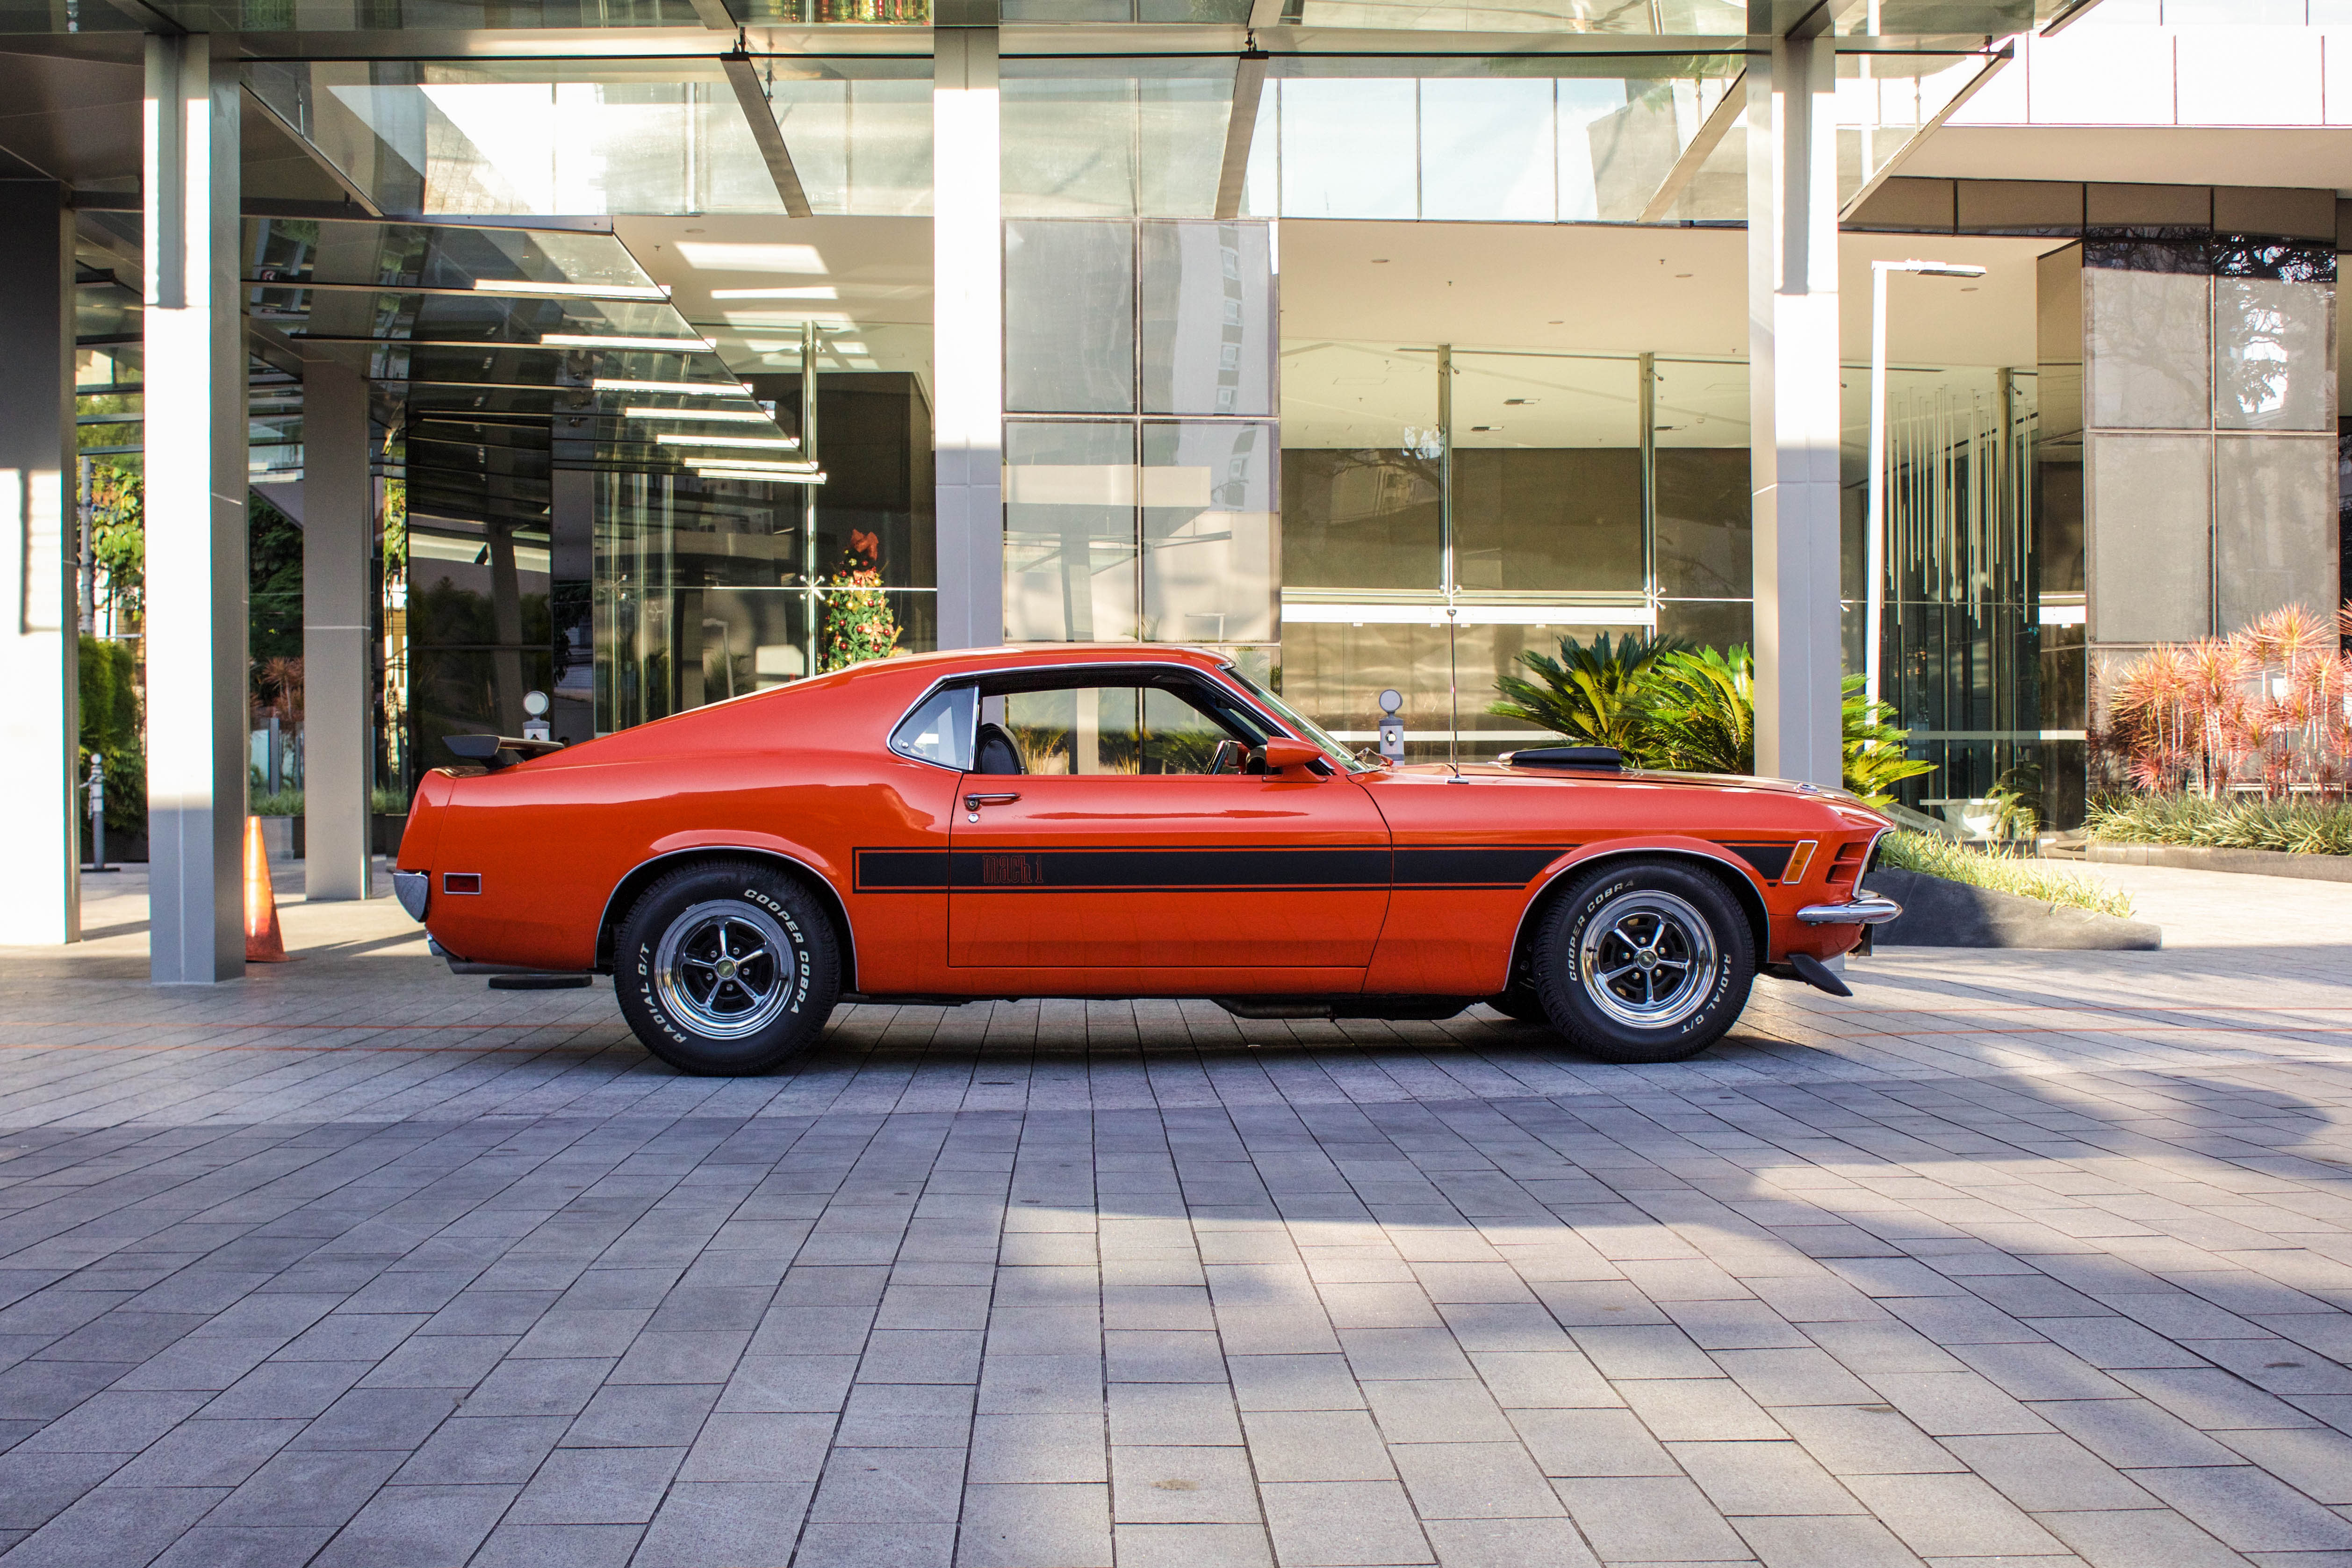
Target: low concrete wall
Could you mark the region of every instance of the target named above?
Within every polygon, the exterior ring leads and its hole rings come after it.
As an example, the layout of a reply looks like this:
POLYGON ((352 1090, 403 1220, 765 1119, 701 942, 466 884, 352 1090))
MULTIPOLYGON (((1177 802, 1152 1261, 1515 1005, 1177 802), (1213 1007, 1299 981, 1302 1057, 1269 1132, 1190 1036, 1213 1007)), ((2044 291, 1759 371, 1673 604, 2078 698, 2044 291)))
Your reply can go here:
POLYGON ((1904 916, 1878 929, 1875 942, 1885 945, 2059 950, 2154 950, 2161 946, 2161 929, 2153 924, 2041 901, 1906 870, 1883 868, 1869 874, 1868 888, 1904 905, 1904 916))
POLYGON ((2267 850, 2099 843, 2095 841, 2083 845, 2083 859, 2094 863, 2152 866, 2352 883, 2352 856, 2309 855, 2267 850))

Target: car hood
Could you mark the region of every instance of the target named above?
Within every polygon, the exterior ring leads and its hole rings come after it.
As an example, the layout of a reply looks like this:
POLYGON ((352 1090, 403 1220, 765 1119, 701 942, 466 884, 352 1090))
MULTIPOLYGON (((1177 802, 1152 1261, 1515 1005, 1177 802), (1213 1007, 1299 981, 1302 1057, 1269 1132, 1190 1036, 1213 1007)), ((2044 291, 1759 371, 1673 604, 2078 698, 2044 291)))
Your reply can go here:
MULTIPOLYGON (((1557 785, 1624 783, 1699 789, 1738 789, 1812 799, 1847 810, 1864 812, 1892 827, 1892 819, 1843 788, 1828 788, 1775 777, 1627 768, 1620 773, 1604 770, 1528 766, 1514 767, 1496 763, 1465 763, 1459 769, 1464 776, 1557 785)), ((1446 763, 1407 763, 1391 770, 1398 773, 1442 776, 1453 771, 1446 763)))

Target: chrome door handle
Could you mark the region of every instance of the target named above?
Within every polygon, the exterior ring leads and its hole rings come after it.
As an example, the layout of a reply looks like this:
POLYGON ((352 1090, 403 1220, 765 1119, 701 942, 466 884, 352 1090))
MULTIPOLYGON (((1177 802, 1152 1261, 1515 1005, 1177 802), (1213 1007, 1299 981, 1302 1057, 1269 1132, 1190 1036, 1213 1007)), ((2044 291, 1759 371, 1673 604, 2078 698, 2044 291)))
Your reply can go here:
POLYGON ((1021 797, 1017 793, 995 793, 992 794, 969 794, 963 799, 968 811, 976 811, 984 805, 1008 804, 1018 801, 1021 797))

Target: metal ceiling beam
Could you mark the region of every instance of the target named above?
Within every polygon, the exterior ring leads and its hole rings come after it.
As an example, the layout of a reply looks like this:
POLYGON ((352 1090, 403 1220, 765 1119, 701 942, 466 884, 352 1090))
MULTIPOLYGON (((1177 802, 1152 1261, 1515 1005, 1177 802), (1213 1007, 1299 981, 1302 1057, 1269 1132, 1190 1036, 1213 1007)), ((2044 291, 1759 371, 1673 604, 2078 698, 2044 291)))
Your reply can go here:
POLYGON ((319 169, 344 192, 348 201, 362 209, 369 218, 381 218, 385 216, 370 193, 362 188, 327 157, 314 143, 249 85, 243 89, 246 102, 256 108, 319 169))
POLYGON ((740 48, 721 57, 721 62, 788 216, 800 219, 814 215, 753 60, 740 48))
POLYGON ((1237 62, 1227 132, 1223 154, 1219 188, 1213 216, 1220 219, 1237 217, 1244 195, 1248 163, 1265 81, 1268 58, 1265 51, 1254 49, 1244 53, 1237 62))
POLYGON ((1855 193, 1839 210, 1839 222, 1850 221, 1864 205, 1945 122, 2014 57, 2014 44, 2005 45, 1950 100, 1864 180, 1855 193))
POLYGON ((692 6, 698 17, 708 28, 724 33, 739 31, 741 26, 732 15, 725 0, 691 0, 692 6))
POLYGON ((2100 0, 2073 0, 2072 4, 2066 5, 2040 29, 2040 36, 2046 37, 2054 35, 2081 18, 2098 4, 2100 0))
POLYGON ((1744 70, 1732 82, 1678 156, 1636 220, 1653 224, 1664 221, 1687 187, 1740 116, 1747 100, 1747 74, 1744 70))

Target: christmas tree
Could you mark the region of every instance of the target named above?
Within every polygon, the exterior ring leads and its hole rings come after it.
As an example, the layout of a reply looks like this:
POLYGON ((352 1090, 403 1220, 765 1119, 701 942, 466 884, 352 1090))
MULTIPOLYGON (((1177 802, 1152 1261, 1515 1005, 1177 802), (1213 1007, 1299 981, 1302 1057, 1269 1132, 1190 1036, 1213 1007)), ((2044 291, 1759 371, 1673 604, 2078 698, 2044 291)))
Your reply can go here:
POLYGON ((844 552, 841 569, 825 580, 825 617, 820 652, 820 674, 896 655, 900 634, 884 586, 878 534, 852 529, 851 547, 844 552))

